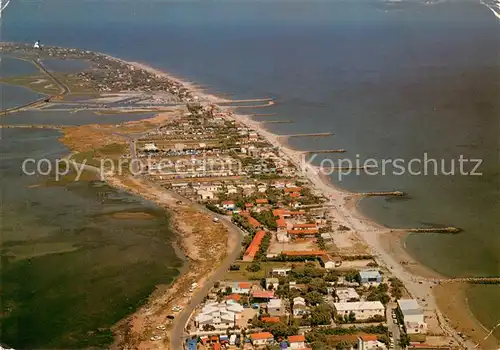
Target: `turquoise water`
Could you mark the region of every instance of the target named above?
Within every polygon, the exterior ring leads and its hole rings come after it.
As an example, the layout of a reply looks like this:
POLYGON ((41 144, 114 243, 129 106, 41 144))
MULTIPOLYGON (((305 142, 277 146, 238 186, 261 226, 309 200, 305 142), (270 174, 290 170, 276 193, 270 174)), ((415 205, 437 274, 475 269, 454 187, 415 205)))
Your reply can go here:
MULTIPOLYGON (((293 145, 302 149, 344 148, 349 151, 343 156, 380 159, 389 157, 420 158, 426 151, 432 158, 450 160, 461 156, 483 159, 482 176, 352 176, 341 181, 340 185, 353 191, 401 189, 409 194, 409 200, 370 199, 360 203, 364 212, 384 224, 400 227, 440 224, 460 226, 465 231, 457 236, 423 235, 409 237, 407 246, 418 259, 440 272, 452 276, 477 275, 500 275, 499 176, 498 151, 500 147, 498 136, 500 111, 499 22, 489 9, 478 1, 403 1, 397 4, 384 1, 248 1, 190 2, 162 1, 147 2, 127 1, 71 2, 52 0, 41 3, 23 2, 12 3, 7 10, 3 28, 4 39, 30 42, 36 37, 46 43, 102 51, 130 60, 141 61, 210 87, 210 92, 220 92, 237 97, 275 97, 278 105, 264 112, 277 112, 276 118, 296 120, 294 124, 271 125, 270 129, 281 133, 331 131, 336 134, 329 139, 293 139, 293 145)), ((481 286, 469 294, 471 308, 486 326, 493 326, 500 317, 499 290, 498 286, 481 286)))

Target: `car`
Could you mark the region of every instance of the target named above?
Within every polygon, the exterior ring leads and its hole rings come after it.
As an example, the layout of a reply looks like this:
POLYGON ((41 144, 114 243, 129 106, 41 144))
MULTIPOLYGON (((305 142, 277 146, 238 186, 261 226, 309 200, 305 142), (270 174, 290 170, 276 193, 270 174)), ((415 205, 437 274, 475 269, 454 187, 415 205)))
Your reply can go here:
POLYGON ((213 220, 213 222, 218 223, 219 221, 220 220, 216 217, 214 217, 213 220))

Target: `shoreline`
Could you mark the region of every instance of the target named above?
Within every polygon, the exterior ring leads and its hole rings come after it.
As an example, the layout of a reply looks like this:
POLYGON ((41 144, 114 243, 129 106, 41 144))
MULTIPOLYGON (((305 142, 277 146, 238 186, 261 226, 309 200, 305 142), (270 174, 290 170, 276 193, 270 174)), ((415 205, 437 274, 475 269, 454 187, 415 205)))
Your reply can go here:
MULTIPOLYGON (((424 279, 429 278, 446 278, 430 268, 424 265, 411 255, 403 246, 404 238, 391 234, 391 229, 366 216, 359 210, 358 205, 362 197, 354 197, 355 193, 337 187, 328 179, 323 178, 315 172, 314 166, 310 165, 301 166, 301 157, 302 151, 292 149, 285 140, 280 140, 282 136, 269 131, 258 121, 252 119, 250 115, 235 113, 235 106, 218 106, 222 109, 231 113, 231 118, 242 123, 255 130, 272 144, 279 147, 282 153, 294 162, 303 172, 308 180, 327 197, 334 206, 332 210, 341 220, 354 229, 355 233, 366 244, 373 253, 375 258, 380 265, 386 267, 393 275, 401 280, 410 294, 417 299, 426 301, 424 305, 425 310, 435 310, 438 321, 444 332, 450 335, 465 348, 474 348, 476 344, 468 340, 464 340, 458 335, 458 331, 450 327, 447 316, 442 313, 443 305, 438 305, 433 288, 435 284, 424 279), (387 250, 382 241, 381 235, 388 236, 391 241, 399 243, 401 250, 400 254, 395 255, 387 250), (403 255, 419 273, 404 267, 396 260, 403 255)), ((203 101, 214 104, 232 101, 206 92, 191 82, 184 81, 180 78, 173 76, 166 72, 143 63, 123 60, 108 55, 114 59, 180 83, 203 101)), ((481 333, 486 334, 485 328, 481 327, 472 332, 474 341, 481 341, 482 337, 481 333)), ((469 314, 473 315, 465 302, 460 306, 466 306, 469 314)), ((465 289, 465 285, 460 285, 460 290, 465 289)), ((480 325, 481 324, 477 318, 473 319, 480 325)))

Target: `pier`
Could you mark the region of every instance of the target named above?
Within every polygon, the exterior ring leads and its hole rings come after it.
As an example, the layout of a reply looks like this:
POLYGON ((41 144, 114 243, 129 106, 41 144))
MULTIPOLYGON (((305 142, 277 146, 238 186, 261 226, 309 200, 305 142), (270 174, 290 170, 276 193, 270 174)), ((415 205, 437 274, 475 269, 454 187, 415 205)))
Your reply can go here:
POLYGON ((290 120, 274 120, 272 121, 263 121, 259 123, 264 124, 281 124, 290 123, 294 123, 294 121, 290 120))
POLYGON ((305 137, 324 137, 331 136, 334 134, 331 132, 325 132, 321 133, 312 133, 294 134, 284 135, 280 135, 277 137, 284 138, 305 137))
POLYGON ((443 279, 434 280, 434 282, 439 283, 449 283, 458 282, 474 284, 500 284, 500 277, 457 277, 453 278, 443 279))
POLYGON ((378 192, 371 192, 357 193, 358 196, 364 196, 368 197, 373 196, 387 196, 400 197, 405 196, 405 193, 401 191, 382 191, 378 192))
POLYGON ((331 149, 327 150, 315 150, 305 151, 302 153, 307 154, 319 154, 336 153, 344 153, 347 151, 344 149, 331 149))

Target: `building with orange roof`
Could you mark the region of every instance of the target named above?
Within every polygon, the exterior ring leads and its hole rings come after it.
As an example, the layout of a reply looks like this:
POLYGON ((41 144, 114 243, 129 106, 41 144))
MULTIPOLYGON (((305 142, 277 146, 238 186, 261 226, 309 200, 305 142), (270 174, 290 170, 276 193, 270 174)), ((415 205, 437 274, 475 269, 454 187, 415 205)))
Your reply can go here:
POLYGON ((255 229, 258 229, 263 227, 263 226, 259 221, 254 218, 248 215, 247 220, 251 226, 255 229))
POLYGON ((245 206, 247 208, 253 208, 254 206, 254 204, 252 203, 246 203, 245 206))
POLYGON ((231 294, 226 297, 226 300, 233 300, 237 302, 239 302, 241 299, 241 295, 237 294, 231 294))
POLYGON ((219 343, 216 343, 212 344, 212 350, 221 350, 221 344, 219 343))
POLYGON ((266 233, 265 231, 258 231, 255 235, 252 241, 248 247, 243 257, 243 261, 253 261, 254 258, 259 249, 263 239, 265 237, 266 233))
POLYGON ((254 333, 249 336, 251 341, 254 346, 259 346, 263 345, 272 344, 274 343, 274 337, 271 333, 267 332, 263 332, 259 333, 254 333))
POLYGON ((380 342, 377 337, 376 335, 363 335, 358 337, 358 350, 362 350, 381 349, 387 349, 386 345, 380 342))
POLYGON ((262 198, 260 199, 256 199, 256 204, 261 205, 268 204, 268 202, 269 204, 268 199, 262 198))
POLYGON ((285 188, 284 191, 286 193, 300 192, 303 189, 300 187, 288 187, 290 188, 285 188))
POLYGON ((290 349, 302 349, 306 348, 306 340, 304 335, 293 335, 295 336, 290 336, 288 337, 288 341, 290 344, 290 349))
POLYGON ((289 197, 293 198, 297 198, 301 197, 301 194, 298 192, 291 192, 293 193, 289 193, 289 197))
POLYGON ((279 317, 261 317, 261 321, 265 323, 280 323, 281 321, 279 317))
POLYGON ((256 290, 252 291, 251 296, 256 299, 264 299, 269 300, 274 298, 274 291, 254 291, 256 290))

